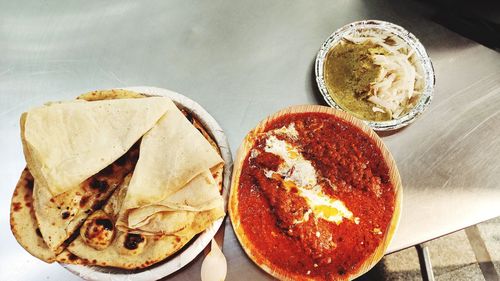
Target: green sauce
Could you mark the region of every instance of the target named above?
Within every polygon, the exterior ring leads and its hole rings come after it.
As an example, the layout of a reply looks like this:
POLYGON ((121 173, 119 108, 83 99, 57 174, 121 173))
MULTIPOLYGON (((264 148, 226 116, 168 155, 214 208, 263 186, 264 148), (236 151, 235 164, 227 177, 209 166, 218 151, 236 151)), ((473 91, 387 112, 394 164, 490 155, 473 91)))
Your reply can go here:
POLYGON ((386 51, 381 47, 369 42, 357 44, 347 41, 343 41, 331 49, 327 55, 324 66, 324 75, 326 87, 330 95, 339 106, 357 117, 365 120, 378 121, 391 120, 389 113, 375 112, 372 109, 375 105, 367 100, 371 82, 375 81, 380 72, 380 66, 374 64, 372 56, 375 54, 386 54, 386 51))

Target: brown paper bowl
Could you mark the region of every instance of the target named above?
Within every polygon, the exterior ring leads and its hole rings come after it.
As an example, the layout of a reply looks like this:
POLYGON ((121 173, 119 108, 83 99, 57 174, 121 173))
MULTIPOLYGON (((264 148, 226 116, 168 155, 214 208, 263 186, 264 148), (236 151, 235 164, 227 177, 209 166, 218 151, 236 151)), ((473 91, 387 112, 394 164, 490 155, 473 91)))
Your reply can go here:
POLYGON ((386 147, 382 141, 372 129, 359 120, 344 112, 328 107, 316 105, 303 105, 299 106, 293 106, 282 110, 270 116, 261 122, 251 131, 247 134, 238 150, 237 155, 235 159, 228 207, 232 224, 237 237, 244 250, 251 259, 262 269, 276 278, 283 280, 316 280, 309 276, 294 274, 275 266, 264 256, 259 252, 248 238, 242 227, 238 207, 238 197, 239 181, 243 162, 253 146, 257 135, 263 132, 268 123, 281 116, 296 113, 316 112, 329 114, 340 118, 359 128, 374 141, 382 153, 383 157, 389 168, 390 180, 394 187, 395 197, 395 203, 394 212, 388 228, 380 244, 375 250, 355 272, 351 272, 346 275, 345 279, 353 279, 362 275, 372 268, 383 256, 392 238, 399 221, 401 209, 402 197, 402 186, 400 176, 394 160, 386 147))

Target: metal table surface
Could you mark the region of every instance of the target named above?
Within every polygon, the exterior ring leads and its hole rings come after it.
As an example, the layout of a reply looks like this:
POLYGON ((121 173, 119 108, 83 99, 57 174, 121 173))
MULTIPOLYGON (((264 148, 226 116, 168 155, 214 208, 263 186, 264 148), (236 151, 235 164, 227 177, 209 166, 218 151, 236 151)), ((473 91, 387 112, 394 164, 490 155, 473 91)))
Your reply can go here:
MULTIPOLYGON (((313 62, 320 45, 336 29, 347 23, 362 19, 380 19, 400 24, 415 34, 426 47, 434 63, 437 81, 434 99, 429 109, 416 123, 394 134, 383 137, 398 163, 404 186, 404 198, 401 222, 389 250, 396 251, 500 215, 500 54, 462 37, 429 20, 430 9, 418 2, 404 1, 263 1, 177 1, 87 1, 79 3, 75 1, 1 1, 0 6, 0 127, 1 136, 0 189, 0 280, 73 280, 77 278, 56 264, 48 265, 32 257, 17 244, 9 229, 9 207, 12 191, 25 164, 20 143, 18 119, 23 111, 47 101, 71 99, 81 93, 96 89, 143 85, 156 86, 171 89, 195 99, 214 116, 225 130, 234 153, 246 133, 264 117, 288 105, 323 103, 313 78, 313 62)), ((238 243, 227 218, 224 251, 229 262, 227 280, 257 280, 270 278, 247 258, 238 243)), ((175 280, 198 280, 201 257, 170 279, 175 280)))

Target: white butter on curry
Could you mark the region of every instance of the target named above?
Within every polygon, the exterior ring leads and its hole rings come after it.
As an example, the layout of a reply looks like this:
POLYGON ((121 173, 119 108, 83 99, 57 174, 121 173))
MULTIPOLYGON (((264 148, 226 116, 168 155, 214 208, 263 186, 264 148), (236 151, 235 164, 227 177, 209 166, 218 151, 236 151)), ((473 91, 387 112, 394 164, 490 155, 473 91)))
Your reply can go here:
MULTIPOLYGON (((276 171, 267 170, 265 173, 266 177, 271 178, 276 174, 282 178, 286 188, 290 188, 295 187, 302 198, 304 198, 310 208, 304 215, 302 219, 295 222, 297 224, 309 220, 311 212, 317 218, 321 218, 334 223, 338 224, 342 223, 344 219, 350 220, 357 224, 360 222, 359 218, 354 216, 342 201, 331 197, 324 192, 318 182, 316 171, 309 160, 304 159, 299 150, 289 143, 283 140, 278 139, 275 135, 270 134, 266 139, 265 152, 271 153, 280 157, 283 161, 276 171)), ((298 137, 293 126, 288 126, 292 128, 285 127, 277 130, 278 134, 289 133, 292 138, 298 137)))

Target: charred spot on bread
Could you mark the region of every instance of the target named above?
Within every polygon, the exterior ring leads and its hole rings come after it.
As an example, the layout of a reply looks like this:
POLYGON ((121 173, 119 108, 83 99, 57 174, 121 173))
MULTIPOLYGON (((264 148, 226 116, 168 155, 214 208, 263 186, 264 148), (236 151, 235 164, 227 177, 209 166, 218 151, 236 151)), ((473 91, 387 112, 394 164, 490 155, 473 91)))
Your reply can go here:
POLYGON ((109 187, 109 184, 106 182, 108 181, 98 180, 94 176, 90 182, 90 186, 91 188, 96 189, 102 192, 106 191, 109 187))
POLYGON ((127 233, 125 238, 124 245, 125 248, 131 250, 133 250, 137 249, 139 244, 143 242, 144 242, 144 238, 142 235, 138 234, 131 233, 127 233))
POLYGON ((71 252, 68 256, 68 258, 70 261, 74 261, 78 259, 78 257, 72 253, 71 252))
POLYGON ((84 223, 81 228, 81 237, 86 244, 91 247, 97 250, 101 250, 107 248, 111 243, 114 237, 114 227, 113 222, 107 213, 101 210, 98 210, 90 216, 84 223))
POLYGON ((84 207, 88 202, 90 197, 89 195, 84 195, 86 196, 82 196, 80 200, 79 205, 80 207, 84 207))
POLYGON ((16 212, 20 210, 21 210, 22 206, 23 205, 19 202, 15 202, 11 205, 13 206, 13 211, 16 212))
POLYGON ((66 219, 70 216, 70 212, 68 211, 63 211, 61 214, 62 219, 66 219))
POLYGON ((32 190, 33 190, 34 184, 34 179, 31 177, 27 177, 26 180, 26 188, 32 190))
MULTIPOLYGON (((72 241, 76 239, 80 233, 80 229, 78 228, 75 232, 71 234, 71 236, 62 243, 60 247, 58 252, 62 252, 62 250, 66 248, 70 245, 72 241)), ((48 236, 49 240, 51 239, 50 235, 49 237, 48 236)))
POLYGON ((101 226, 105 228, 103 229, 109 230, 113 230, 113 222, 109 219, 96 219, 96 224, 101 226))

